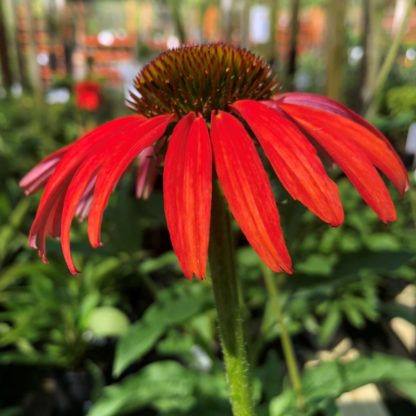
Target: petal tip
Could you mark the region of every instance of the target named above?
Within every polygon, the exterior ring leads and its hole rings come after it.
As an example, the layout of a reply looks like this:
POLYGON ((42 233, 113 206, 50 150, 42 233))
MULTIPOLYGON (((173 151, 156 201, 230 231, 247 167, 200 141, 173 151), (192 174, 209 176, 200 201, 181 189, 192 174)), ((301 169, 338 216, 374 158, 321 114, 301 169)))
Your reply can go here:
POLYGON ((328 224, 332 227, 336 228, 340 226, 344 223, 344 214, 342 211, 342 215, 340 215, 337 217, 333 218, 333 219, 328 221, 328 224))
POLYGON ((41 259, 44 264, 49 264, 49 262, 45 253, 42 253, 40 250, 38 253, 41 258, 41 259))
POLYGON ((204 272, 199 272, 201 273, 196 273, 194 274, 196 278, 200 281, 206 280, 206 273, 204 272))
POLYGON ((282 266, 283 271, 290 275, 294 274, 295 272, 294 268, 293 267, 291 261, 289 264, 285 265, 282 266))
POLYGON ((193 274, 188 272, 186 272, 182 270, 183 273, 186 278, 187 279, 191 281, 193 280, 193 274))
POLYGON ((410 183, 408 177, 405 184, 405 185, 402 191, 401 192, 401 196, 403 197, 405 193, 409 191, 410 187, 410 183))
POLYGON ((390 222, 395 222, 397 219, 397 214, 395 213, 389 216, 387 216, 383 218, 380 217, 381 221, 385 224, 392 223, 390 222))
POLYGON ((79 274, 80 272, 76 267, 73 267, 69 268, 69 271, 71 275, 75 276, 79 274))
POLYGON ((30 248, 34 249, 38 249, 37 242, 37 236, 35 235, 33 236, 29 236, 28 240, 28 244, 30 248))
POLYGON ((276 273, 285 273, 291 275, 295 273, 295 272, 291 264, 289 265, 285 265, 281 264, 272 266, 266 264, 270 269, 276 273))

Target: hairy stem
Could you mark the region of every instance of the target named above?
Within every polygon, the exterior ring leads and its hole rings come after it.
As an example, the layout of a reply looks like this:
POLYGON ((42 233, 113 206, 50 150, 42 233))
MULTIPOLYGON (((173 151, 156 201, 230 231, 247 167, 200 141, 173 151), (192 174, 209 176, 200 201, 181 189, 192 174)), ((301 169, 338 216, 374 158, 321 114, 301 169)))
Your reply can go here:
POLYGON ((233 415, 238 416, 255 416, 252 398, 250 377, 242 317, 238 284, 235 268, 234 250, 229 217, 224 198, 217 183, 213 183, 213 192, 211 230, 209 256, 211 276, 218 319, 222 347, 233 415))

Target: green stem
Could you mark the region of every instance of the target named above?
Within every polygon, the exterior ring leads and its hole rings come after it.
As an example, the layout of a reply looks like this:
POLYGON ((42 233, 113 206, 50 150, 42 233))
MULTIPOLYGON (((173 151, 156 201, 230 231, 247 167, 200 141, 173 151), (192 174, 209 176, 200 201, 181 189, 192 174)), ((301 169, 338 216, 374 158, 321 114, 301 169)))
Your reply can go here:
POLYGON ((392 41, 389 49, 375 81, 373 90, 369 95, 365 103, 364 103, 367 109, 365 113, 366 118, 372 118, 376 115, 380 102, 380 98, 382 90, 396 60, 399 49, 404 35, 405 35, 414 2, 414 0, 408 0, 405 8, 405 12, 392 41))
POLYGON ((290 380, 297 399, 298 408, 302 411, 305 409, 305 400, 302 391, 301 379, 290 335, 285 323, 283 310, 280 297, 280 294, 272 272, 268 267, 262 264, 262 269, 267 289, 268 290, 271 302, 276 319, 279 326, 281 342, 290 380))
POLYGON ((341 100, 343 95, 343 89, 344 85, 343 80, 343 68, 345 67, 346 55, 346 25, 347 1, 330 0, 326 3, 328 4, 327 21, 327 43, 326 48, 327 52, 326 63, 327 68, 326 73, 326 93, 329 97, 337 100, 341 100))
POLYGON ((234 253, 229 214, 218 184, 214 180, 213 187, 212 213, 209 255, 211 276, 218 319, 222 347, 228 384, 230 391, 230 400, 234 416, 255 416, 252 399, 250 377, 241 310, 239 291, 235 268, 234 253))
POLYGON ((170 7, 177 34, 181 44, 184 45, 186 44, 186 34, 184 25, 180 10, 180 2, 176 0, 170 0, 170 7))

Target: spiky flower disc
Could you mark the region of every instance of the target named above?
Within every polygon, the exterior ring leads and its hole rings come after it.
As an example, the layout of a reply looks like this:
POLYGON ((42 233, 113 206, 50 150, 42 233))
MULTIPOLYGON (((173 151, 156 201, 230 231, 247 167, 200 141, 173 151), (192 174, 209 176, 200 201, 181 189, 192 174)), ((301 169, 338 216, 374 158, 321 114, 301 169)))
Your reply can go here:
POLYGON ((134 84, 136 91, 131 91, 130 107, 139 113, 149 117, 169 113, 174 113, 181 117, 192 111, 203 114, 204 118, 209 119, 212 110, 228 110, 229 105, 235 101, 244 99, 259 100, 269 99, 277 90, 278 84, 266 62, 247 50, 229 45, 217 44, 182 47, 166 51, 144 67, 137 77, 134 84))

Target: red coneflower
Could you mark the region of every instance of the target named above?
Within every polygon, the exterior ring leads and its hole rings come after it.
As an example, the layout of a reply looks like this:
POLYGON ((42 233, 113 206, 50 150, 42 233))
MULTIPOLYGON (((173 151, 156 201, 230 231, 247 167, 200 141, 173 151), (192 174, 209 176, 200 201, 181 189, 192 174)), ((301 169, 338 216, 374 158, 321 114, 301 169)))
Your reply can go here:
POLYGON ((100 84, 94 81, 90 80, 79 81, 75 86, 75 104, 77 108, 82 109, 89 111, 95 111, 99 108, 100 102, 100 97, 101 89, 100 84))
MULTIPOLYGON (((345 173, 366 202, 385 223, 396 219, 395 208, 378 170, 384 173, 402 193, 408 188, 408 180, 404 166, 386 138, 362 118, 337 102, 317 95, 302 93, 276 95, 278 84, 266 63, 248 51, 232 46, 215 44, 183 47, 165 52, 149 64, 137 75, 129 106, 139 114, 119 118, 102 125, 72 144, 46 158, 21 180, 21 185, 29 194, 46 185, 30 234, 30 243, 46 261, 45 239, 47 235, 60 237, 63 253, 71 273, 77 272, 70 255, 70 228, 74 216, 88 217, 88 236, 93 247, 100 246, 100 231, 103 214, 111 193, 128 167, 139 154, 148 159, 142 170, 143 181, 155 171, 154 161, 160 161, 165 148, 163 181, 164 203, 167 223, 173 247, 184 273, 188 277, 205 277, 210 229, 211 198, 213 175, 217 176, 230 210, 250 244, 262 260, 274 271, 292 272, 291 260, 285 244, 271 186, 256 147, 260 146, 282 184, 293 198, 299 201, 325 222, 338 227, 343 221, 344 215, 336 184, 329 178, 316 150, 325 151, 345 173)), ((137 193, 143 194, 146 183, 142 181, 137 193)))

